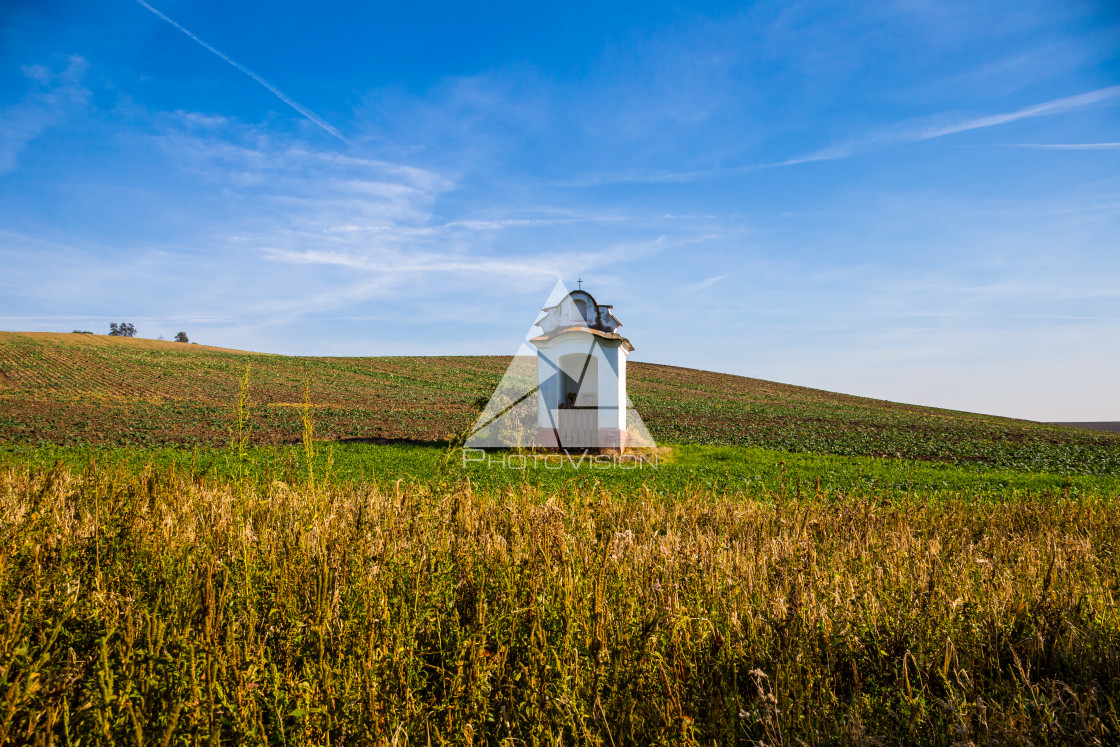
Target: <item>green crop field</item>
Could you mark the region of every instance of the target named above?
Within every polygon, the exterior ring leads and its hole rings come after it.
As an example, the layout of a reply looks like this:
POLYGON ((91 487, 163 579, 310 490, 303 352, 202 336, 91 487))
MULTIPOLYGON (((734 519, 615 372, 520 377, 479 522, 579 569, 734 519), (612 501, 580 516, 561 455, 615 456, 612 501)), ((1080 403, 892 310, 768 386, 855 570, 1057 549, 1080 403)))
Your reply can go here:
MULTIPOLYGON (((88 335, 0 332, 0 436, 7 443, 211 447, 228 444, 231 412, 238 398, 239 380, 249 367, 253 444, 297 443, 303 433, 298 407, 307 389, 314 407, 318 435, 331 440, 370 439, 438 444, 471 425, 510 362, 502 357, 315 358, 262 355, 178 343, 88 335)), ((1115 474, 1120 471, 1120 437, 1114 434, 886 402, 729 375, 636 362, 628 370, 630 396, 657 442, 754 447, 780 451, 897 458, 1070 474, 1115 474)))
POLYGON ((495 452, 466 463, 452 436, 470 424, 509 362, 502 358, 305 358, 262 355, 182 344, 77 335, 0 333, 0 681, 0 744, 596 744, 1114 744, 1120 735, 1120 435, 869 400, 734 376, 637 363, 630 372, 631 397, 659 445, 655 463, 627 469, 524 452, 495 452))

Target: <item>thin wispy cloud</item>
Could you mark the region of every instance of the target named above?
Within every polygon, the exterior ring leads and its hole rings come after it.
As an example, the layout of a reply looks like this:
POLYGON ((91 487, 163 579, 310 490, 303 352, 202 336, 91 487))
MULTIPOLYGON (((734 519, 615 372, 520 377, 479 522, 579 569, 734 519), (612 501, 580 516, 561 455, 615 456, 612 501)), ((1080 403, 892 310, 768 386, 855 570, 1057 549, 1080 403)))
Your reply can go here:
POLYGON ((730 274, 727 273, 707 278, 691 285, 685 286, 684 291, 690 293, 694 293, 712 286, 717 283, 727 278, 730 274))
MULTIPOLYGON (((753 170, 791 166, 822 161, 845 159, 867 151, 877 146, 888 145, 900 142, 917 142, 930 140, 964 132, 997 126, 1024 119, 1066 113, 1120 97, 1120 84, 1076 95, 1056 99, 1022 108, 1012 112, 971 118, 953 124, 906 131, 899 133, 884 132, 852 143, 832 146, 806 155, 768 164, 748 168, 753 170)), ((1114 142, 1082 145, 1045 144, 1021 146, 1062 149, 1110 149, 1117 146, 1114 142)), ((745 173, 745 168, 731 171, 739 171, 745 173)))
POLYGON ((30 142, 63 119, 69 111, 84 104, 90 95, 82 83, 87 63, 81 56, 70 56, 66 69, 56 74, 40 65, 28 66, 23 69, 24 76, 43 88, 29 94, 23 101, 13 106, 0 110, 0 176, 15 171, 19 155, 30 142))
POLYGON ((632 220, 627 216, 608 215, 600 216, 591 215, 559 218, 509 218, 488 220, 482 219, 469 219, 447 222, 444 227, 452 228, 459 227, 470 230, 483 231, 494 231, 515 228, 528 228, 546 226, 559 226, 583 223, 612 223, 632 220))
MULTIPOLYGON (((1024 119, 1066 113, 1120 97, 1120 84, 1072 96, 1059 98, 1006 113, 972 118, 949 125, 923 128, 918 130, 888 131, 848 143, 830 146, 804 155, 778 161, 729 167, 683 171, 665 171, 635 170, 610 174, 593 174, 562 182, 554 182, 555 186, 578 187, 592 187, 613 184, 638 183, 647 184, 670 183, 689 183, 738 177, 762 171, 828 161, 844 160, 880 147, 907 142, 921 142, 964 132, 997 126, 1024 119)), ((1111 150, 1120 147, 1119 143, 1092 143, 1088 144, 1026 144, 1010 147, 1019 147, 1064 150, 1111 150)))
POLYGON ((907 139, 918 140, 927 140, 968 131, 1000 125, 1024 119, 1063 113, 1079 109, 1120 96, 1120 84, 1080 94, 1056 99, 1023 108, 1012 112, 969 119, 949 126, 934 127, 909 134, 907 139))
POLYGON ((298 113, 328 133, 348 145, 353 145, 344 135, 333 126, 259 75, 226 55, 194 34, 176 21, 143 0, 136 0, 139 4, 180 31, 203 47, 257 82, 298 113))
POLYGON ((1010 144, 1000 144, 992 147, 1001 147, 1035 149, 1056 150, 1120 150, 1120 142, 1102 142, 1098 143, 1032 143, 1010 144))
POLYGON ((560 274, 559 269, 555 263, 528 260, 461 257, 437 254, 391 258, 384 256, 363 256, 348 253, 310 250, 306 251, 272 250, 265 253, 269 259, 285 263, 333 265, 355 270, 369 271, 381 275, 397 275, 405 273, 471 273, 513 275, 533 275, 556 276, 560 274))
POLYGON ((693 238, 693 226, 675 226, 673 235, 632 242, 616 242, 607 233, 637 220, 623 211, 573 210, 545 204, 514 207, 490 204, 449 221, 437 205, 456 185, 454 179, 438 171, 379 160, 325 154, 260 136, 251 126, 239 125, 235 144, 223 141, 207 131, 199 133, 179 118, 167 120, 168 132, 151 138, 174 164, 192 174, 207 189, 219 182, 229 202, 251 204, 254 210, 230 223, 196 224, 197 244, 219 251, 230 260, 210 279, 214 285, 233 288, 245 266, 261 279, 254 292, 244 294, 232 305, 247 323, 267 318, 274 327, 326 312, 355 308, 412 293, 442 293, 446 297, 484 282, 513 292, 570 273, 584 273, 648 257, 678 245, 673 236, 693 238), (598 226, 604 239, 577 250, 562 241, 527 249, 518 237, 522 231, 549 229, 568 232, 583 231, 598 226))
POLYGON ((631 183, 640 184, 682 184, 738 177, 762 171, 815 162, 844 159, 853 154, 848 147, 843 148, 830 148, 794 158, 774 162, 728 167, 682 171, 637 170, 600 174, 587 174, 574 179, 549 182, 550 186, 569 187, 593 187, 606 185, 631 183))

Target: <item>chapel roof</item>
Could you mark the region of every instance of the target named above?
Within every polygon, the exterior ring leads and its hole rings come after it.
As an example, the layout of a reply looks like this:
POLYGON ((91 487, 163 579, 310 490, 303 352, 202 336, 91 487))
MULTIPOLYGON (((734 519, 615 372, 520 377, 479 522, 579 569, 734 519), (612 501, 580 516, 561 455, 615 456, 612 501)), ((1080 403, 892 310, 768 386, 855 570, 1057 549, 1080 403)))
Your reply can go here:
POLYGON ((612 313, 613 305, 599 304, 588 291, 578 289, 570 292, 553 305, 542 309, 545 314, 538 323, 544 333, 531 341, 544 341, 569 332, 587 332, 604 339, 622 341, 628 351, 633 351, 633 345, 616 330, 623 325, 612 313))

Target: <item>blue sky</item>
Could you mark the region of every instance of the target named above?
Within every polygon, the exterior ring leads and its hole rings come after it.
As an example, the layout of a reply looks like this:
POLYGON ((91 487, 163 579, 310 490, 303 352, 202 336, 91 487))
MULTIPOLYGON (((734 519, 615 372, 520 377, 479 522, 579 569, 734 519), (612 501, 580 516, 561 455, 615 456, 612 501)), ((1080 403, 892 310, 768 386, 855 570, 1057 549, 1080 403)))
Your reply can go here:
POLYGON ((711 369, 881 398, 1042 420, 1120 420, 1120 12, 1114 2, 592 3, 341 3, 7 0, 0 16, 0 329, 106 332, 110 321, 132 321, 145 338, 186 330, 193 341, 268 352, 345 355, 511 353, 557 279, 576 280, 616 311, 641 360, 711 369))

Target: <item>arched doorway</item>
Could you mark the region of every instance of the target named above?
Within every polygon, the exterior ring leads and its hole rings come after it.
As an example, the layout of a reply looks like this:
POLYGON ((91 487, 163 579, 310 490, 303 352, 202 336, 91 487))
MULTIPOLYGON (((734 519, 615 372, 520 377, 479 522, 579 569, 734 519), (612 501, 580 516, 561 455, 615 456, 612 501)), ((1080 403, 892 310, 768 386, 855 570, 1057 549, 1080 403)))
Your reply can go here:
POLYGON ((598 385, 598 357, 589 354, 575 353, 561 356, 559 360, 560 394, 557 412, 560 446, 567 448, 593 448, 598 446, 598 430, 599 426, 598 407, 599 398, 598 385))

